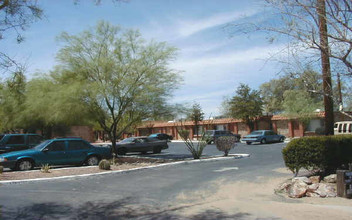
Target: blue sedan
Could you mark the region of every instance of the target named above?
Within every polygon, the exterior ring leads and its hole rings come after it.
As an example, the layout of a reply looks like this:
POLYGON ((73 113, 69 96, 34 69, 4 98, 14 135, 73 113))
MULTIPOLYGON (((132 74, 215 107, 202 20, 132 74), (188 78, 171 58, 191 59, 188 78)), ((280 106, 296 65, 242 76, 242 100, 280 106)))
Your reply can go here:
POLYGON ((285 140, 285 136, 277 134, 274 131, 270 130, 258 130, 254 131, 248 135, 244 136, 241 141, 245 141, 248 145, 254 142, 258 142, 262 144, 265 144, 271 142, 282 142, 285 140))
POLYGON ((110 158, 111 156, 111 149, 104 147, 96 147, 81 138, 59 138, 45 141, 33 148, 28 150, 11 152, 0 155, 0 164, 1 166, 15 170, 28 170, 32 169, 36 166, 39 166, 47 164, 52 165, 77 165, 86 164, 90 166, 97 165, 101 159, 110 158))

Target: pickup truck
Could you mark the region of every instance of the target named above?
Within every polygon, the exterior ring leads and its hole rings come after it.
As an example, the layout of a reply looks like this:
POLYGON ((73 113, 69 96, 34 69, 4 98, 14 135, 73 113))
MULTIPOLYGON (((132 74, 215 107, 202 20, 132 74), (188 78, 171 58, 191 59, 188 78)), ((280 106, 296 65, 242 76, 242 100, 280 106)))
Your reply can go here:
POLYGON ((116 144, 116 150, 117 154, 121 155, 125 155, 126 153, 133 152, 140 152, 144 154, 148 152, 148 151, 152 151, 154 153, 160 153, 162 149, 167 149, 168 145, 166 140, 160 140, 156 138, 140 137, 131 137, 123 140, 117 143, 116 144))

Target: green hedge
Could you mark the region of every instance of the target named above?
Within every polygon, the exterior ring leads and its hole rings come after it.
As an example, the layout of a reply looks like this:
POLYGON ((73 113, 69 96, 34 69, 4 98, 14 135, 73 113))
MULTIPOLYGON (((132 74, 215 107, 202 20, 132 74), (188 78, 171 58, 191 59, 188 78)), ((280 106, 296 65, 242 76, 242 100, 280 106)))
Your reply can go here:
POLYGON ((327 136, 309 137, 305 137, 297 139, 293 139, 282 151, 285 164, 291 171, 297 174, 301 168, 304 168, 311 171, 318 169, 324 172, 335 172, 337 168, 342 168, 343 166, 348 167, 348 163, 352 163, 352 135, 339 135, 337 136, 327 136))

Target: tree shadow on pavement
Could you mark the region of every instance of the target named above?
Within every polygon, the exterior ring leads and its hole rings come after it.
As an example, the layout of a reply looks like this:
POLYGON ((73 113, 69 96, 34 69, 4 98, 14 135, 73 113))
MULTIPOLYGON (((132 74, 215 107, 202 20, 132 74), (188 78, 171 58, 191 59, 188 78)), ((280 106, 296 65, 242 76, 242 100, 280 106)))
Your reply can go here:
POLYGON ((222 211, 209 209, 192 216, 185 217, 176 213, 191 206, 169 207, 165 209, 155 207, 147 205, 138 205, 132 202, 131 198, 125 198, 120 200, 108 203, 106 202, 86 202, 76 207, 66 204, 59 204, 54 202, 46 203, 39 203, 24 207, 21 207, 14 210, 7 209, 5 206, 0 207, 0 219, 19 219, 30 220, 35 219, 39 220, 60 219, 73 219, 77 220, 86 219, 90 220, 109 219, 140 219, 163 220, 165 219, 170 220, 187 220, 185 219, 196 220, 231 219, 237 220, 254 219, 250 214, 246 213, 228 214, 222 211))

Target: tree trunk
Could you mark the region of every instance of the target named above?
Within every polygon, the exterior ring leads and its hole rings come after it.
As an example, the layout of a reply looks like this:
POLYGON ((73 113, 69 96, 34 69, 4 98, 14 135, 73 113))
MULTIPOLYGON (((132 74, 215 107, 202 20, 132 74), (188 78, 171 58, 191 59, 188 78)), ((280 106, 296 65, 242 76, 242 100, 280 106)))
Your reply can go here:
POLYGON ((332 94, 331 75, 329 55, 329 49, 327 31, 326 15, 325 0, 317 0, 317 12, 319 20, 319 29, 320 41, 321 49, 320 47, 321 55, 322 70, 323 82, 324 99, 325 117, 325 135, 333 135, 334 129, 334 120, 333 103, 332 94))

